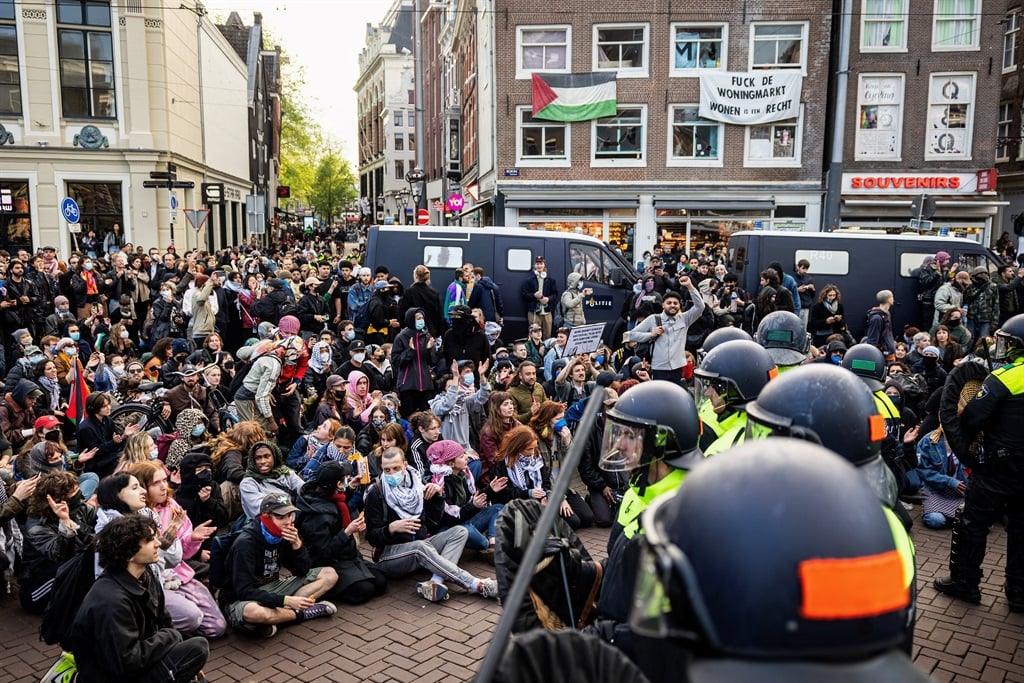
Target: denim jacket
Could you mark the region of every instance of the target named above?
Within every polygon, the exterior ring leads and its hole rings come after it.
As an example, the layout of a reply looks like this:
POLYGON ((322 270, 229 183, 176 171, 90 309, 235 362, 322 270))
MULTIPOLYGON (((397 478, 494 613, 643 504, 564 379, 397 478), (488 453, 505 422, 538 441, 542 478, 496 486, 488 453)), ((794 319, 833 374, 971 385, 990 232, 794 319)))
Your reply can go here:
POLYGON ((933 443, 931 439, 933 432, 920 439, 917 445, 917 451, 919 458, 919 464, 917 471, 922 480, 929 489, 937 493, 947 493, 955 491, 961 481, 967 482, 967 475, 963 466, 952 452, 947 453, 946 439, 942 435, 937 442, 933 443))

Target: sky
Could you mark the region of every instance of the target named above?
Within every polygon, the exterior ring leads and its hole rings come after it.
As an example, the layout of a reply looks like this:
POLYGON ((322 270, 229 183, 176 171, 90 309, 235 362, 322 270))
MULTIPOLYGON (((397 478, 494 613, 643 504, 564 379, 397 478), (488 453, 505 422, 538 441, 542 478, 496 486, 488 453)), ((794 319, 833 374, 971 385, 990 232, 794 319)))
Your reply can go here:
POLYGON ((353 87, 358 77, 358 57, 365 43, 366 23, 377 24, 382 20, 392 4, 391 0, 206 0, 206 7, 211 16, 219 21, 226 18, 230 11, 237 11, 246 25, 252 25, 252 11, 262 12, 264 28, 277 38, 291 62, 290 68, 302 67, 306 84, 305 101, 317 121, 341 144, 342 154, 355 172, 357 165, 356 97, 353 87))

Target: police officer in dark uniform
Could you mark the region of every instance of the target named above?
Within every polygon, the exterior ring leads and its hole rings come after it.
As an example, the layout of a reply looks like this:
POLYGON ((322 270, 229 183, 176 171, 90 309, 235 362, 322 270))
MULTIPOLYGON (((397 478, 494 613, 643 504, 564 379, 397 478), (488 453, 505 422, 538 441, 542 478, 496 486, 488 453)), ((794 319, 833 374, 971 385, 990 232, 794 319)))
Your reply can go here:
POLYGON ((775 362, 766 350, 753 341, 735 340, 718 345, 707 354, 695 372, 695 393, 698 405, 698 414, 704 426, 704 432, 701 438, 701 446, 706 456, 711 456, 742 442, 746 437, 747 416, 744 408, 750 401, 754 400, 769 381, 778 375, 775 362))
POLYGON ((972 467, 963 510, 953 530, 949 564, 950 575, 934 580, 935 588, 945 594, 975 604, 980 602, 981 563, 985 557, 987 530, 1005 514, 1008 518, 1005 591, 1011 612, 1024 612, 1024 540, 1020 536, 1024 518, 1024 419, 1024 325, 1024 313, 1008 319, 997 332, 993 361, 1004 363, 987 376, 975 398, 966 405, 958 423, 968 443, 981 433, 982 448, 968 453, 956 453, 961 460, 972 467))

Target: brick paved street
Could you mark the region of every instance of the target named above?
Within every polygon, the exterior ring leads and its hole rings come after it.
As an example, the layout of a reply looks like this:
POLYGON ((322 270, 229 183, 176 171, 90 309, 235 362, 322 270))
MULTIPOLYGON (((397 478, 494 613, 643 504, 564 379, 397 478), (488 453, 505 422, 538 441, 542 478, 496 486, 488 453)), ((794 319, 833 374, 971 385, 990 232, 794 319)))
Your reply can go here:
MULTIPOLYGON (((482 659, 500 612, 495 602, 456 592, 444 605, 431 605, 414 595, 414 578, 391 584, 386 596, 361 607, 343 607, 335 617, 285 628, 272 640, 255 640, 231 635, 214 643, 207 673, 211 681, 279 682, 290 681, 468 681, 482 659)), ((992 533, 986 563, 982 606, 964 606, 936 593, 930 584, 933 577, 945 570, 950 533, 923 530, 916 508, 914 538, 918 550, 919 598, 915 660, 939 682, 1024 683, 1024 614, 1009 614, 1002 592, 1006 537, 1000 526, 992 533)), ((12 597, 0 598, 0 640, 3 644, 0 683, 37 681, 59 652, 37 640, 38 619, 23 614, 12 597)), ((603 556, 606 532, 589 530, 581 533, 585 544, 597 558, 603 556)), ((493 568, 475 559, 464 563, 472 572, 493 577, 493 568)))

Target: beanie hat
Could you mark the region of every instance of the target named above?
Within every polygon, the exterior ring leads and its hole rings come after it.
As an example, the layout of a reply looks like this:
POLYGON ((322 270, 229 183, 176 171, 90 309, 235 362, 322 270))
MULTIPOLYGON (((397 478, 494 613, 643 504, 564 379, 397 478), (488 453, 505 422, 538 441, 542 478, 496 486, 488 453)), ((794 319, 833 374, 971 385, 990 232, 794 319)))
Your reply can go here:
POLYGON ((298 334, 301 326, 300 321, 295 316, 287 315, 281 318, 278 325, 278 328, 281 333, 287 335, 293 335, 298 334))
POLYGON ((452 460, 465 453, 465 448, 456 442, 451 440, 439 440, 430 445, 427 449, 427 456, 432 465, 442 465, 452 460))
POLYGON ((940 251, 935 254, 935 261, 946 261, 950 260, 950 254, 944 251, 940 251))

